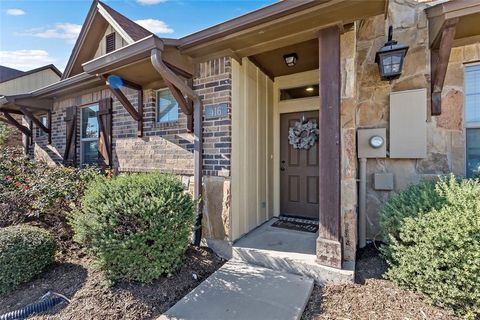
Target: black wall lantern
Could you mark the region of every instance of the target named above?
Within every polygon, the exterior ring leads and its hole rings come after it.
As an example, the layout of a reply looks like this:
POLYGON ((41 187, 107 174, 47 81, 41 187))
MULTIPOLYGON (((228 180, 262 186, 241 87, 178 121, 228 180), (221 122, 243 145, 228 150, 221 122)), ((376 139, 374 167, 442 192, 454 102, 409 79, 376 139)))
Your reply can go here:
POLYGON ((397 78, 401 76, 405 56, 409 48, 408 46, 402 44, 398 44, 396 40, 392 40, 393 28, 391 25, 388 32, 388 42, 376 53, 375 62, 378 63, 380 75, 382 80, 392 80, 397 78))

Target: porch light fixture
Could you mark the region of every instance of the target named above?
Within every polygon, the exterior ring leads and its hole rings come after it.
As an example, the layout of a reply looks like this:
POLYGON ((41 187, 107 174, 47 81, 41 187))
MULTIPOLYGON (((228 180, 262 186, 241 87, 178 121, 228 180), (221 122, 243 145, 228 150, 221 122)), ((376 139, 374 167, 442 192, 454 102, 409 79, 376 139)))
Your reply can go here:
POLYGON ((375 62, 378 63, 379 68, 379 72, 382 80, 392 80, 397 78, 401 76, 405 56, 410 46, 408 46, 401 44, 394 40, 392 40, 393 28, 391 25, 388 32, 388 42, 376 53, 375 62))
POLYGON ((298 58, 297 54, 295 53, 291 53, 283 56, 285 62, 288 67, 292 67, 296 65, 298 58))

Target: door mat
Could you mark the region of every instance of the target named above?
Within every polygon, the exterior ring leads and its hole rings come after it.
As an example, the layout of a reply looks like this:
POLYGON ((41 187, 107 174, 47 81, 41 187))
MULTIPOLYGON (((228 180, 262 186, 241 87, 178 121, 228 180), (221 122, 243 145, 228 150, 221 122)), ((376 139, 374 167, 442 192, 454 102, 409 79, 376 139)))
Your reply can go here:
POLYGON ((315 233, 319 230, 318 222, 304 219, 289 218, 285 217, 280 217, 280 218, 270 226, 275 227, 286 229, 306 232, 315 233))

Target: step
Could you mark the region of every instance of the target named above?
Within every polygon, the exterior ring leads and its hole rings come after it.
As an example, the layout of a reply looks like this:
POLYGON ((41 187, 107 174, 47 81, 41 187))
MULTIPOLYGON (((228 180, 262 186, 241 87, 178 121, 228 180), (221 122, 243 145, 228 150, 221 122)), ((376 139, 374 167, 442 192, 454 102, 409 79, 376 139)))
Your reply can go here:
POLYGON ((308 277, 315 280, 319 284, 342 284, 353 283, 354 279, 354 265, 344 264, 343 269, 338 269, 321 265, 316 262, 316 255, 304 254, 249 248, 234 246, 232 249, 233 256, 232 260, 241 261, 273 270, 308 277))
POLYGON ((344 263, 343 268, 339 269, 323 266, 316 262, 316 240, 319 234, 275 227, 271 225, 275 223, 276 217, 255 229, 234 243, 232 250, 232 258, 236 260, 242 261, 274 270, 310 277, 320 284, 333 284, 352 283, 354 280, 354 263, 344 263))
POLYGON ((300 319, 313 289, 314 281, 310 278, 272 270, 236 260, 230 260, 202 283, 161 316, 159 320, 181 320, 219 320, 223 319, 242 320, 293 320, 300 319))

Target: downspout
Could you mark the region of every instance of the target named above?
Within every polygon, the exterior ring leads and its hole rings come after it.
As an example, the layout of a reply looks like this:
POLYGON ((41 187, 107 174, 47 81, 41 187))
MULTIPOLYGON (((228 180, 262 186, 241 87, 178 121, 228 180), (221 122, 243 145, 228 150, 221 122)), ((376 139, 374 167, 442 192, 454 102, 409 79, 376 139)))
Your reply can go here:
POLYGON ((360 158, 359 161, 360 165, 359 172, 359 220, 358 226, 359 234, 359 248, 364 248, 366 245, 366 189, 367 185, 366 170, 367 158, 360 158))
POLYGON ((193 101, 194 105, 194 161, 195 165, 194 176, 194 198, 198 201, 197 206, 197 214, 194 238, 194 245, 198 246, 200 243, 202 235, 202 227, 203 207, 201 202, 202 190, 202 181, 203 175, 202 171, 203 167, 202 154, 203 129, 202 114, 203 107, 201 99, 198 95, 163 62, 162 57, 162 51, 155 48, 151 50, 151 63, 156 70, 162 77, 164 79, 172 84, 182 92, 182 94, 186 96, 193 101))

